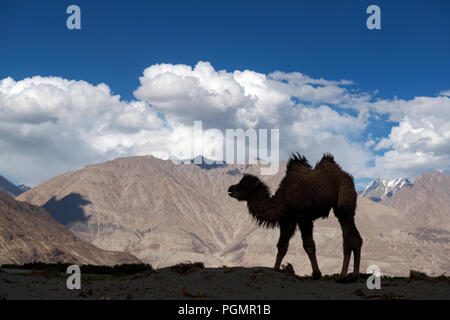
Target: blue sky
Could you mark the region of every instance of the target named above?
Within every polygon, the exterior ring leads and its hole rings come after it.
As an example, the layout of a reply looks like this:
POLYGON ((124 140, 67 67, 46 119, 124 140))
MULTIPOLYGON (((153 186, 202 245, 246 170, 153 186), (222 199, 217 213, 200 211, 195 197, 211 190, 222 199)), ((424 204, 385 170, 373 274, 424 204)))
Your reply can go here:
MULTIPOLYGON (((450 88, 450 1, 184 1, 6 1, 0 3, 0 79, 10 77, 16 81, 35 76, 54 76, 72 80, 83 80, 93 85, 105 83, 125 101, 137 100, 133 93, 140 85, 139 78, 147 67, 161 63, 189 65, 193 67, 200 61, 207 61, 217 70, 250 70, 264 75, 278 70, 286 73, 299 72, 312 78, 333 81, 345 79, 355 82, 348 90, 370 94, 370 102, 397 98, 409 101, 421 96, 434 97, 450 88), (376 3, 381 9, 382 30, 367 30, 366 25, 366 7, 376 3), (80 5, 82 30, 66 29, 66 7, 71 4, 80 5)), ((363 143, 371 137, 387 137, 394 126, 399 125, 401 118, 389 122, 389 112, 371 118, 365 129, 348 135, 350 140, 363 143)), ((371 159, 364 159, 366 165, 374 165, 375 157, 384 155, 383 149, 371 149, 371 159)), ((341 114, 358 112, 328 104, 341 114)), ((0 168, 14 176, 12 169, 0 168)), ((439 169, 438 165, 429 168, 439 169)))
POLYGON ((155 63, 179 63, 193 65, 199 60, 210 61, 217 69, 236 70, 249 69, 264 73, 280 70, 285 72, 299 71, 312 77, 334 80, 350 79, 356 82, 361 90, 379 90, 378 97, 389 98, 395 96, 406 98, 421 95, 434 95, 450 87, 450 18, 450 2, 445 1, 200 1, 1 1, 0 38, 4 50, 0 51, 1 75, 19 79, 33 75, 57 75, 72 79, 83 79, 92 83, 107 82, 114 91, 129 100, 138 83, 138 77, 144 68, 155 63), (66 9, 69 4, 78 4, 82 11, 82 31, 70 31, 65 28, 66 9), (368 30, 365 25, 367 6, 374 3, 380 6, 382 13, 382 30, 368 30))

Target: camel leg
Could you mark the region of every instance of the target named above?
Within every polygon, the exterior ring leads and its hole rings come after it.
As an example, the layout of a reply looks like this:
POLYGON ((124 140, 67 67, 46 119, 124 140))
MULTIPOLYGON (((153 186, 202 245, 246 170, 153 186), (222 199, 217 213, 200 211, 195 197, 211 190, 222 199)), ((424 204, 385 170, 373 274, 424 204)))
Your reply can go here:
POLYGON ((313 272, 312 275, 313 279, 317 280, 321 278, 321 273, 319 269, 317 260, 316 255, 315 243, 313 237, 313 221, 299 221, 299 227, 301 231, 304 249, 308 256, 310 260, 313 272))
POLYGON ((350 260, 351 255, 352 251, 354 256, 354 261, 353 278, 357 278, 359 276, 360 256, 362 243, 362 239, 357 229, 354 221, 354 217, 339 215, 338 218, 342 229, 343 235, 343 240, 344 258, 343 265, 340 276, 342 278, 346 277, 350 260))
POLYGON ((361 249, 363 242, 363 241, 358 231, 354 222, 353 220, 353 230, 352 247, 354 258, 353 277, 358 278, 359 276, 360 262, 361 254, 361 249))
POLYGON ((281 264, 281 263, 288 250, 289 244, 289 242, 291 238, 295 232, 296 225, 294 221, 285 221, 287 222, 282 222, 280 225, 280 235, 279 240, 277 244, 278 251, 274 268, 279 271, 281 264))
MULTIPOLYGON (((361 252, 361 248, 358 248, 353 250, 354 258, 354 265, 353 274, 356 278, 357 277, 359 276, 360 262, 361 252)), ((362 244, 362 239, 361 242, 362 244)))
MULTIPOLYGON (((340 275, 341 278, 345 278, 347 274, 348 269, 351 256, 351 249, 347 248, 344 243, 344 248, 343 253, 344 251, 344 257, 343 264, 340 275)), ((345 241, 344 242, 345 244, 345 241)))

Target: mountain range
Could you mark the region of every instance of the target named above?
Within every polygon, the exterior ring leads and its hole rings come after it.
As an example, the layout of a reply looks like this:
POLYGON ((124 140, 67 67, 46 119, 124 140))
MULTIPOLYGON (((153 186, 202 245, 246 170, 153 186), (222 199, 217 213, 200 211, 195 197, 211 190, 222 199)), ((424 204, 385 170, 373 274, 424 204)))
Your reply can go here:
POLYGON ((2 192, 7 194, 11 196, 16 196, 30 189, 29 187, 22 184, 17 186, 8 180, 4 177, 0 175, 0 192, 2 192))
POLYGON ((102 250, 76 236, 73 232, 54 220, 43 208, 18 201, 0 191, 0 264, 20 264, 38 261, 46 263, 68 262, 79 264, 112 265, 126 263, 139 263, 140 261, 128 253, 102 250))
POLYGON ((378 202, 386 199, 391 197, 399 190, 403 188, 408 188, 414 185, 406 178, 402 177, 394 180, 387 180, 379 178, 370 183, 364 188, 360 194, 364 197, 368 198, 373 201, 378 202))
MULTIPOLYGON (((193 164, 176 165, 171 161, 145 156, 141 157, 121 158, 90 166, 55 177, 20 195, 16 198, 44 208, 58 221, 70 229, 82 239, 104 250, 125 251, 156 267, 161 267, 187 261, 202 261, 208 266, 236 265, 245 266, 272 266, 274 262, 279 231, 275 229, 265 229, 258 226, 252 221, 245 204, 229 197, 227 191, 229 186, 238 182, 244 173, 259 174, 261 164, 227 164, 206 168, 193 164)), ((362 263, 362 270, 373 264, 377 264, 385 275, 405 275, 412 269, 418 269, 431 275, 437 275, 450 271, 450 233, 447 228, 432 223, 424 225, 414 221, 400 204, 398 209, 358 196, 356 222, 364 240, 362 263)), ((342 261, 342 234, 336 218, 331 214, 327 220, 315 221, 315 236, 319 264, 323 273, 335 273, 339 271, 342 261)), ((284 261, 292 263, 299 274, 310 273, 310 264, 301 244, 301 239, 298 232, 291 241, 291 246, 284 261)), ((274 193, 285 172, 285 163, 281 163, 277 174, 261 177, 274 193)), ((435 181, 437 189, 442 181, 435 181)), ((398 192, 393 192, 393 199, 398 192)))
POLYGON ((359 195, 368 198, 373 201, 392 207, 404 213, 407 218, 417 224, 427 226, 438 226, 445 229, 450 230, 450 176, 442 172, 429 172, 421 175, 413 183, 406 178, 400 178, 389 181, 379 178, 370 183, 359 195))
POLYGON ((392 197, 385 198, 381 203, 397 209, 405 213, 409 220, 416 224, 426 226, 435 226, 446 230, 450 230, 450 176, 441 172, 431 172, 422 175, 416 179, 411 187, 403 188, 399 189, 392 197))

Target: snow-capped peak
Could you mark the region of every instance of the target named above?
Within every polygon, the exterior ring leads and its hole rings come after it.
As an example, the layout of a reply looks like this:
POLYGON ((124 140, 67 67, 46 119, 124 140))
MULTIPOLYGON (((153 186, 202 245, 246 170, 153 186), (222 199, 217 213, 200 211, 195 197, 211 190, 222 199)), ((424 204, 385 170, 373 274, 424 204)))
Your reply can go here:
POLYGON ((374 201, 378 202, 386 198, 390 197, 396 192, 400 189, 404 187, 411 187, 412 184, 407 178, 402 177, 392 180, 388 180, 381 178, 375 180, 368 184, 361 193, 362 196, 367 197, 374 201))

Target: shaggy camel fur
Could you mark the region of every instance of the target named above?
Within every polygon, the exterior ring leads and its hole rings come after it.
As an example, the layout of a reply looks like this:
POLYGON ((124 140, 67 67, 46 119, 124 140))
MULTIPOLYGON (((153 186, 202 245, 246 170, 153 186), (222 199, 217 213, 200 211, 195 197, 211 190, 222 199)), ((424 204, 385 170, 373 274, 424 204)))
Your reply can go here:
POLYGON ((319 218, 327 218, 332 207, 340 224, 343 234, 343 246, 344 258, 341 273, 342 278, 346 277, 352 251, 354 260, 353 278, 357 278, 359 274, 360 259, 362 240, 354 221, 357 197, 352 176, 342 170, 331 154, 325 154, 313 169, 305 158, 295 153, 287 163, 286 175, 281 182, 275 194, 271 197, 268 187, 256 176, 245 174, 239 183, 230 187, 228 191, 230 196, 240 201, 246 201, 250 213, 259 224, 271 228, 280 226, 280 237, 277 245, 278 251, 275 264, 275 269, 279 270, 282 260, 287 252, 290 238, 294 235, 297 224, 301 232, 304 248, 311 262, 314 279, 319 279, 321 276, 316 257, 315 243, 313 239, 313 221, 319 218))

